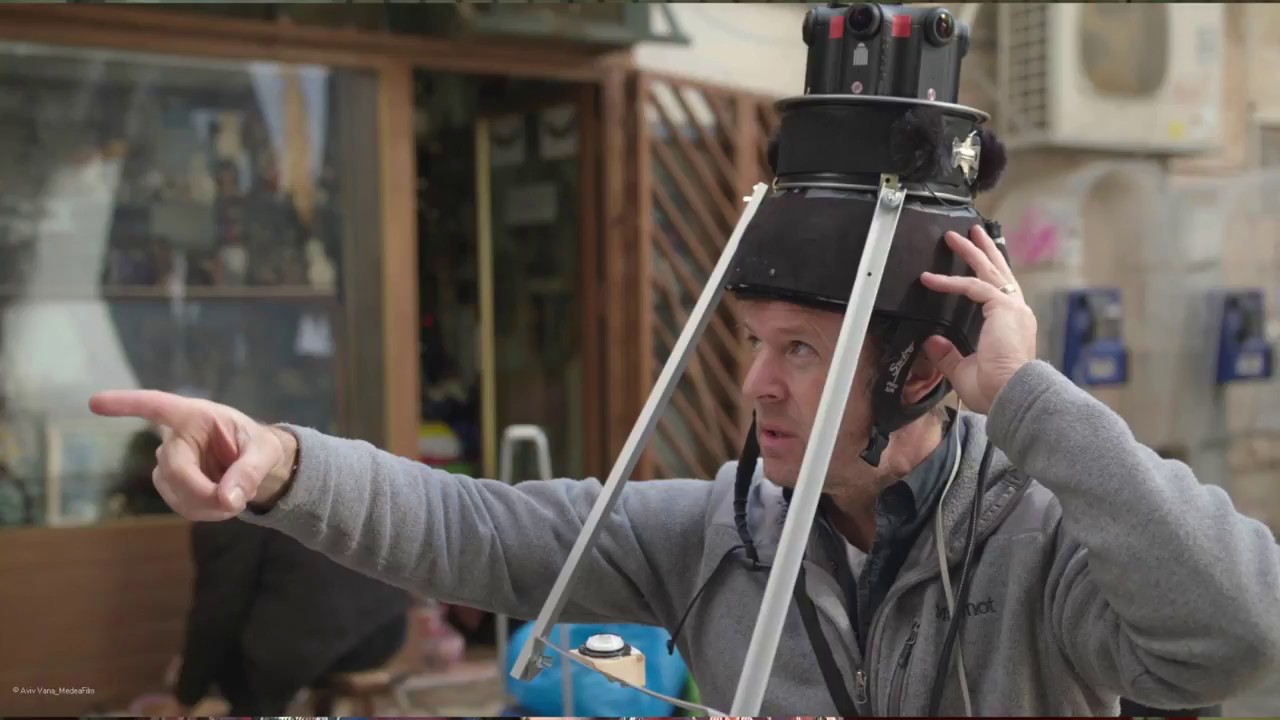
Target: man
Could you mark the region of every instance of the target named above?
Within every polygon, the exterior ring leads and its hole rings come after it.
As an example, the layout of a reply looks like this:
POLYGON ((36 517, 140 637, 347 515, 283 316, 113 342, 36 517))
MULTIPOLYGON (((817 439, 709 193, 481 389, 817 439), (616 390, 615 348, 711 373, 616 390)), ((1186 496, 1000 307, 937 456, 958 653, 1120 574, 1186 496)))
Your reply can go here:
MULTIPOLYGON (((966 682, 949 662, 940 714, 963 714, 967 689, 974 714, 1115 715, 1121 696, 1164 708, 1219 703, 1280 669, 1280 555, 1269 529, 1236 513, 1222 489, 1201 485, 1184 464, 1162 460, 1134 439, 1123 420, 1036 357, 1036 320, 991 238, 977 226, 968 238, 948 232, 945 243, 974 270, 974 276, 922 275, 925 287, 980 303, 985 320, 975 352, 963 358, 942 336, 931 337, 904 381, 904 404, 927 398, 945 377, 970 413, 928 412, 895 432, 876 468, 859 458, 871 421, 869 392, 876 347, 865 350, 846 410, 805 565, 803 595, 786 622, 761 714, 835 715, 840 707, 864 715, 926 715, 950 612, 935 553, 934 508, 946 519, 945 547, 953 570, 960 565, 980 461, 988 437, 994 445, 975 533, 980 543, 958 647, 966 682)), ((152 391, 102 393, 91 401, 96 413, 147 417, 174 430, 160 455, 156 484, 176 510, 195 520, 237 517, 279 529, 353 567, 435 597, 526 618, 535 616, 602 486, 596 480, 504 484, 448 475, 368 446, 292 426, 264 427, 231 408, 152 391)), ((735 466, 726 465, 714 482, 681 479, 627 485, 564 611, 566 622, 620 621, 679 628, 678 643, 709 706, 729 709, 781 529, 838 336, 841 315, 777 300, 745 302, 743 322, 755 355, 743 390, 755 409, 762 466, 752 477, 743 527, 734 522, 735 466), (746 536, 761 562, 746 564, 739 555, 746 536)))
POLYGON ((236 520, 214 523, 196 523, 191 530, 196 579, 181 664, 174 690, 180 708, 190 708, 207 696, 216 684, 235 716, 283 716, 298 690, 317 686, 330 673, 372 670, 383 666, 403 647, 407 632, 407 613, 413 601, 407 592, 356 572, 274 530, 236 520))

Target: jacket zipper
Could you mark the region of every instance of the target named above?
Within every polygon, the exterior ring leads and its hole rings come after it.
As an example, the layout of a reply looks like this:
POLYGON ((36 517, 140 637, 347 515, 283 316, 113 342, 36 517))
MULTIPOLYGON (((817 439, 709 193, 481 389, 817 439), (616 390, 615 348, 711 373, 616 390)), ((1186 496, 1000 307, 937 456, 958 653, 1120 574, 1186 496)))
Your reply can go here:
MULTIPOLYGON (((888 607, 907 590, 939 573, 936 563, 932 564, 892 587, 873 616, 870 626, 870 637, 867 642, 867 653, 865 657, 858 653, 861 663, 855 664, 855 692, 854 701, 863 716, 875 716, 874 708, 869 708, 870 699, 868 674, 864 667, 874 672, 876 666, 870 662, 871 649, 875 646, 874 641, 882 623, 881 621, 888 607)), ((1008 502, 1002 510, 979 534, 977 541, 982 542, 998 528, 1001 520, 1009 514, 1026 488, 1025 484, 1008 502)), ((908 643, 904 652, 906 656, 898 661, 903 664, 909 659, 910 649, 915 643, 920 622, 915 621, 908 643)), ((854 651, 857 652, 856 628, 852 628, 855 634, 854 651)), ((895 668, 895 676, 902 673, 895 668)), ((891 701, 901 699, 892 696, 891 701)))
POLYGON ((872 715, 864 710, 869 700, 866 675, 862 669, 858 669, 855 675, 855 695, 854 700, 861 714, 866 715, 872 715))
MULTIPOLYGON (((908 590, 923 582, 940 575, 936 560, 914 574, 891 587, 874 615, 870 626, 871 631, 867 646, 869 656, 881 627, 883 618, 892 603, 908 590)), ((984 542, 1000 527, 1000 523, 1012 512, 1028 487, 1024 484, 1021 488, 1017 489, 998 514, 990 520, 978 535, 975 542, 984 542)), ((959 561, 947 563, 949 567, 957 565, 959 561)), ((872 664, 869 666, 873 672, 876 666, 872 664)))
POLYGON ((918 619, 913 624, 907 641, 900 653, 895 668, 891 684, 889 716, 896 717, 901 715, 901 703, 905 682, 906 670, 915 644, 917 640, 920 623, 918 619))

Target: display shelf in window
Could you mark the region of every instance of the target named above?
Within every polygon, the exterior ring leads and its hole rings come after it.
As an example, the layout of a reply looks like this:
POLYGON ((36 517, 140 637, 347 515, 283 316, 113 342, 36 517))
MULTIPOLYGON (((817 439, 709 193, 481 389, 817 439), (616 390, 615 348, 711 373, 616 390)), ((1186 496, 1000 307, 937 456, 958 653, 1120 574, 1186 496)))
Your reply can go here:
POLYGON ((359 102, 377 94, 376 72, 265 61, 200 58, 33 43, 0 42, 0 179, 0 399, 0 427, 34 421, 39 431, 25 432, 21 454, 8 461, 7 480, 0 482, 0 524, 83 524, 137 514, 139 499, 117 486, 120 464, 142 429, 115 418, 99 431, 86 406, 90 394, 103 389, 151 388, 223 402, 267 422, 289 421, 338 434, 344 427, 344 395, 370 381, 370 370, 353 370, 346 350, 365 336, 349 319, 348 292, 369 293, 369 283, 347 282, 343 249, 353 244, 350 234, 378 227, 383 205, 377 189, 359 185, 379 169, 377 103, 359 102))
POLYGON ((175 298, 213 300, 335 301, 339 300, 340 296, 336 289, 305 286, 266 286, 248 287, 190 286, 177 291, 168 287, 151 285, 118 285, 93 288, 21 288, 13 286, 0 286, 0 297, 39 300, 114 300, 147 299, 170 300, 175 298))

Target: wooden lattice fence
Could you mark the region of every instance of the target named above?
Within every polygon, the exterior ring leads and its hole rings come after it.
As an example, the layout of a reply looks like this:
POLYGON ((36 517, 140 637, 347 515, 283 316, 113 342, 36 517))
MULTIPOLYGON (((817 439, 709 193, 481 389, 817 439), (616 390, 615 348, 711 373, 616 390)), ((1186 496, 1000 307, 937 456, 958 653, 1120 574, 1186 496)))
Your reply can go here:
MULTIPOLYGON (((640 74, 635 85, 638 112, 637 189, 640 254, 649 278, 641 283, 641 314, 650 330, 640 341, 645 350, 640 374, 650 386, 657 378, 743 209, 743 200, 755 183, 770 180, 766 159, 767 139, 779 121, 770 99, 665 76, 640 74)), ((706 332, 654 435, 643 473, 659 477, 711 477, 720 464, 738 455, 749 411, 740 400, 744 353, 733 298, 727 297, 706 332)))

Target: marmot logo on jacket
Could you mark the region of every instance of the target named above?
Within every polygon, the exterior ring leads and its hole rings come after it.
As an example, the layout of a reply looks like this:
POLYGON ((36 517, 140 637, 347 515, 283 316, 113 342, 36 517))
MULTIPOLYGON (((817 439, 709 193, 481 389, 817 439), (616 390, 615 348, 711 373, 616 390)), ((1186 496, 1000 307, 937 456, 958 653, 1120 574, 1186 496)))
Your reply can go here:
MULTIPOLYGON (((970 617, 991 614, 995 614, 997 610, 994 605, 994 599, 989 597, 988 599, 978 602, 970 602, 965 605, 964 609, 966 616, 970 617)), ((935 614, 937 619, 941 621, 949 621, 950 617, 950 612, 944 604, 936 608, 935 614)))

